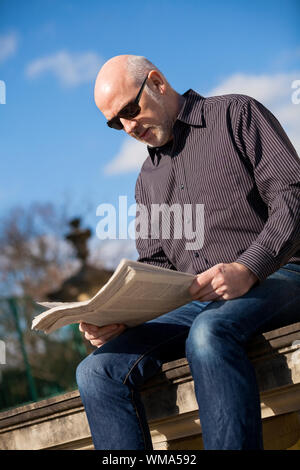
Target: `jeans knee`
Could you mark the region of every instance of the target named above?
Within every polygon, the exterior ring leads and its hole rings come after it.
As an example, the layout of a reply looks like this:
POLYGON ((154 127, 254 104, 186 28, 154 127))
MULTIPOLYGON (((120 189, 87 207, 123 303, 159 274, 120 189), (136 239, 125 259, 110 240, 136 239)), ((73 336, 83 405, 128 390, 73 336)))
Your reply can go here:
POLYGON ((121 375, 114 372, 115 370, 115 360, 113 354, 105 353, 101 354, 100 350, 86 357, 77 367, 76 372, 76 379, 78 387, 82 390, 92 388, 94 383, 105 382, 105 379, 114 379, 114 375, 117 375, 116 379, 119 380, 121 375))
POLYGON ((82 389, 86 387, 86 384, 90 383, 89 382, 89 377, 90 373, 89 368, 89 356, 83 360, 79 363, 76 369, 76 381, 79 388, 80 389, 82 389))
POLYGON ((233 332, 231 329, 231 323, 226 321, 220 314, 215 316, 210 313, 209 315, 201 314, 197 317, 192 326, 189 333, 186 344, 186 354, 188 358, 195 354, 204 356, 213 355, 223 347, 226 347, 226 340, 233 332))

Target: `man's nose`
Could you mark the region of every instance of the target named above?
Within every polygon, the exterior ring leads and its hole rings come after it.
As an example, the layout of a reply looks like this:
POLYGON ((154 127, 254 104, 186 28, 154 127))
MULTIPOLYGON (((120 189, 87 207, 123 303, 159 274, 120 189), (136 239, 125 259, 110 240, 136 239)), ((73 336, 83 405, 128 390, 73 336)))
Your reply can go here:
POLYGON ((123 125, 124 129, 126 133, 131 133, 137 126, 138 125, 137 121, 133 120, 129 120, 122 118, 120 120, 123 125))

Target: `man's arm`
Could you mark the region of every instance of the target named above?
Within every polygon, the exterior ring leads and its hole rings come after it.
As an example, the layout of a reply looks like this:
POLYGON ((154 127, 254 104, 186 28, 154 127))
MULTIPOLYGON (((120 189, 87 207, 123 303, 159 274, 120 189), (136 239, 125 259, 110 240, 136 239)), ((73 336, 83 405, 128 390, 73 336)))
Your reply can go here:
POLYGON ((300 247, 300 161, 297 153, 279 122, 269 110, 256 100, 249 98, 248 102, 241 107, 236 127, 235 138, 242 157, 250 161, 258 190, 262 198, 268 207, 269 215, 262 231, 257 238, 251 245, 236 261, 246 266, 262 281, 286 263, 300 247))
POLYGON ((243 105, 239 111, 234 136, 241 158, 247 160, 247 165, 251 165, 258 191, 269 209, 269 216, 262 231, 257 238, 235 262, 226 264, 221 263, 198 275, 191 287, 190 291, 193 298, 203 301, 232 299, 243 295, 258 281, 263 280, 286 263, 300 247, 300 183, 300 160, 288 137, 280 124, 273 114, 260 103, 249 97, 247 103, 243 105))

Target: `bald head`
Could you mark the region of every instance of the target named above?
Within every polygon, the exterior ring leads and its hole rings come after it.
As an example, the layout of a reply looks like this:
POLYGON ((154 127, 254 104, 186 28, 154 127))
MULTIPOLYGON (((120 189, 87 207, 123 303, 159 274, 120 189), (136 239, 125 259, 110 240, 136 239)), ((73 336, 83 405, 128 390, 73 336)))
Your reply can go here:
POLYGON ((126 96, 126 93, 130 93, 131 90, 141 84, 147 74, 152 70, 158 71, 157 67, 144 57, 131 55, 119 55, 110 59, 103 65, 98 74, 95 82, 94 95, 96 106, 101 109, 103 104, 105 105, 111 102, 116 91, 120 97, 121 95, 126 96))
POLYGON ((105 63, 100 70, 97 76, 95 84, 94 93, 95 101, 97 106, 100 107, 101 103, 112 94, 115 89, 120 89, 124 88, 124 82, 127 82, 129 79, 128 73, 126 73, 127 66, 128 56, 124 55, 111 58, 105 63))
POLYGON ((96 105, 103 114, 109 120, 118 115, 119 111, 127 104, 135 99, 140 88, 145 78, 147 77, 146 84, 140 98, 139 104, 141 109, 139 113, 133 118, 119 118, 123 126, 124 131, 133 137, 150 145, 153 141, 157 146, 160 142, 168 140, 172 134, 172 127, 177 115, 180 96, 172 88, 164 76, 156 66, 144 57, 131 55, 119 55, 110 59, 103 65, 98 74, 95 82, 94 95, 96 105))

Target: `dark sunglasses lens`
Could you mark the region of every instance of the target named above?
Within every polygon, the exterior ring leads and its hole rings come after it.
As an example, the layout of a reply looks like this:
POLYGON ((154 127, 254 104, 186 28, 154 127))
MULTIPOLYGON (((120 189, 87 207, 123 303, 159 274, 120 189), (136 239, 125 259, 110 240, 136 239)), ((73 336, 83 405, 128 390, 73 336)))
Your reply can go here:
POLYGON ((123 128, 123 126, 119 118, 116 117, 111 120, 107 122, 107 125, 111 128, 118 130, 124 129, 123 128))
POLYGON ((119 115, 115 117, 106 123, 111 128, 118 130, 124 129, 123 128, 123 126, 120 120, 120 118, 129 119, 136 117, 139 113, 141 109, 139 105, 137 103, 133 102, 132 103, 128 103, 118 114, 119 115))
POLYGON ((131 102, 133 103, 129 103, 120 111, 119 116, 119 117, 127 119, 134 118, 140 111, 140 107, 137 103, 131 102))

